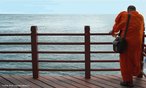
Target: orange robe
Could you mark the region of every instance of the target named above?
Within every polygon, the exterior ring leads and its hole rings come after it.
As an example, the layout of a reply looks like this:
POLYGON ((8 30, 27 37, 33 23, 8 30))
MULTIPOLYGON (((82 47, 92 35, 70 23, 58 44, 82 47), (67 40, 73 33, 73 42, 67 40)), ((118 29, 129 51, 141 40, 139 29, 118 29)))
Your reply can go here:
MULTIPOLYGON (((125 52, 124 53, 120 53, 120 65, 121 73, 123 81, 128 82, 132 82, 132 76, 138 76, 141 72, 141 60, 142 46, 142 42, 144 27, 144 20, 142 15, 141 15, 136 11, 132 11, 130 12, 131 16, 129 24, 128 32, 127 33, 126 38, 128 45, 128 46, 125 52)), ((121 31, 121 36, 123 36, 126 28, 127 19, 128 17, 128 13, 125 11, 122 12, 116 17, 115 24, 114 24, 112 33, 113 35, 118 32, 121 31)))

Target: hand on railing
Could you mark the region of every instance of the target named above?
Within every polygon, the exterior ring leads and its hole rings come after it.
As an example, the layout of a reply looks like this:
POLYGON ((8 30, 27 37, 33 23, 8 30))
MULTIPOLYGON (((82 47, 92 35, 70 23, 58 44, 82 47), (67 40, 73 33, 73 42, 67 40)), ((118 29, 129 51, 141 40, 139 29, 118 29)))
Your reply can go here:
POLYGON ((113 33, 112 29, 109 33, 111 35, 116 38, 117 37, 119 33, 113 33))

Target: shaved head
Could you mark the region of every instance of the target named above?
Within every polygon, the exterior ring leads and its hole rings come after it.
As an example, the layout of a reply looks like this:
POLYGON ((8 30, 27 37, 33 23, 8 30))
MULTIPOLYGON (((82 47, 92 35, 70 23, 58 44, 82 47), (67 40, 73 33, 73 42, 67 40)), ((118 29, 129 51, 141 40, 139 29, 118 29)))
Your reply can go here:
POLYGON ((128 12, 132 11, 136 11, 136 7, 132 5, 128 6, 127 10, 128 12))

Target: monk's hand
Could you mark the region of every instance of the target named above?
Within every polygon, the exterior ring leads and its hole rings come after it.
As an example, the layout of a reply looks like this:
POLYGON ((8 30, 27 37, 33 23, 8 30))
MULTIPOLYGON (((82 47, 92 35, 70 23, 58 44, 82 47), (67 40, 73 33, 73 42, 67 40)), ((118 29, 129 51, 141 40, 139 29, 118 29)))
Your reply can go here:
POLYGON ((118 35, 118 33, 113 33, 112 29, 111 31, 108 33, 114 37, 117 37, 118 35))
POLYGON ((115 38, 119 35, 117 34, 113 34, 113 38, 114 36, 115 38))

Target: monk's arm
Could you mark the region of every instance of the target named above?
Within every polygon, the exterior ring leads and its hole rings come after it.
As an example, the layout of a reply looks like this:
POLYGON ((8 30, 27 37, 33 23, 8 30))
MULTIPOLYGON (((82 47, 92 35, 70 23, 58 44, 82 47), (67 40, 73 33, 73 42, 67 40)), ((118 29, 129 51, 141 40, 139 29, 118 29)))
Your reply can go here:
POLYGON ((124 28, 126 25, 126 18, 122 19, 122 20, 116 27, 114 32, 117 32, 124 28))
POLYGON ((126 17, 122 18, 122 20, 118 23, 114 29, 112 34, 113 36, 117 36, 119 33, 119 31, 123 29, 124 27, 125 29, 126 23, 126 18, 124 18, 126 17))
POLYGON ((113 36, 117 34, 120 30, 119 28, 123 23, 123 17, 122 17, 125 12, 124 10, 122 13, 121 11, 120 15, 119 13, 115 20, 115 23, 113 27, 112 34, 113 36))

